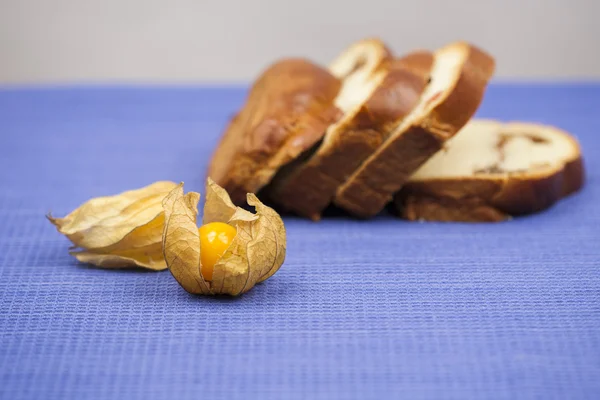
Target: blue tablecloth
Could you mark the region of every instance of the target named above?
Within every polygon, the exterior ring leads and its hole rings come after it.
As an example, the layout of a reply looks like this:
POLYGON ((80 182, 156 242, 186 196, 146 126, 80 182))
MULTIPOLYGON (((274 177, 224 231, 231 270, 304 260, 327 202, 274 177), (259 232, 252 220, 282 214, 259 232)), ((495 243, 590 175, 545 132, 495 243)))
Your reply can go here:
POLYGON ((363 399, 393 398, 422 399, 600 399, 600 85, 492 85, 478 115, 506 119, 522 119, 557 125, 577 135, 585 152, 588 180, 585 189, 542 214, 498 224, 461 224, 409 223, 385 215, 366 223, 339 216, 316 223, 287 217, 288 253, 286 263, 273 278, 237 299, 195 297, 183 291, 168 272, 107 271, 78 264, 67 252, 69 244, 43 217, 48 210, 61 217, 91 197, 113 194, 164 179, 186 182, 186 190, 201 191, 208 158, 227 119, 242 103, 246 91, 240 88, 88 88, 6 89, 0 91, 0 396, 4 399, 363 399))

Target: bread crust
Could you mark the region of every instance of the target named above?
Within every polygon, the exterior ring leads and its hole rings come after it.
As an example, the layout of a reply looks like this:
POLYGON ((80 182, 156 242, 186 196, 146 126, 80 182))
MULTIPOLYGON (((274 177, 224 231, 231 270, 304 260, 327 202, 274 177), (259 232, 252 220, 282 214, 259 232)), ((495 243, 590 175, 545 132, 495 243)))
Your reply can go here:
POLYGON ((271 199, 285 209, 315 220, 319 220, 322 212, 330 203, 337 189, 362 162, 377 149, 391 131, 414 107, 418 102, 421 94, 426 86, 430 68, 433 62, 433 55, 429 52, 422 51, 394 61, 382 67, 386 69, 386 74, 382 81, 354 116, 340 125, 331 127, 335 130, 326 134, 324 142, 307 161, 290 169, 284 169, 276 176, 270 189, 271 199))
POLYGON ((251 88, 245 104, 238 114, 230 121, 214 153, 209 166, 208 176, 228 191, 234 203, 240 205, 245 203, 246 193, 255 193, 265 186, 280 167, 311 147, 321 139, 327 127, 339 119, 341 112, 332 104, 340 89, 340 81, 324 69, 307 60, 298 58, 280 60, 265 70, 251 88))
POLYGON ((404 133, 395 138, 391 138, 372 155, 361 166, 337 191, 334 203, 358 217, 367 218, 374 216, 381 211, 421 165, 442 148, 443 144, 464 126, 476 111, 482 99, 489 80, 493 74, 495 67, 494 59, 486 53, 474 46, 461 42, 457 45, 465 47, 468 54, 453 89, 442 102, 434 107, 429 113, 413 123, 404 133))
POLYGON ((529 214, 541 211, 550 207, 561 199, 581 189, 585 180, 585 170, 579 144, 569 136, 575 150, 572 158, 559 165, 532 171, 499 175, 482 175, 453 179, 431 179, 407 183, 394 199, 395 208, 405 219, 418 220, 452 222, 496 222, 505 220, 511 217, 529 214))
POLYGON ((329 64, 328 69, 333 75, 342 80, 347 78, 359 70, 371 71, 374 68, 378 68, 381 63, 394 59, 392 53, 383 41, 375 37, 370 37, 354 42, 347 48, 335 59, 329 64))

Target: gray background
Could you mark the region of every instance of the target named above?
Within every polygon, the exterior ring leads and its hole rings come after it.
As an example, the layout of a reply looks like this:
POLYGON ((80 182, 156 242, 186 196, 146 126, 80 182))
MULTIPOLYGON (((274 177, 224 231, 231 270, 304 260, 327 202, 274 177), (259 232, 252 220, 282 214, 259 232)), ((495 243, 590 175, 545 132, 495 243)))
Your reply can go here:
POLYGON ((380 36, 399 54, 420 47, 434 49, 452 40, 465 39, 481 46, 496 56, 498 79, 583 80, 600 78, 600 1, 596 0, 478 0, 422 0, 404 1, 382 0, 302 0, 293 2, 269 0, 163 0, 0 0, 0 83, 139 82, 167 83, 245 81, 252 79, 268 64, 279 57, 293 55, 308 57, 324 64, 352 41, 368 36, 380 36))

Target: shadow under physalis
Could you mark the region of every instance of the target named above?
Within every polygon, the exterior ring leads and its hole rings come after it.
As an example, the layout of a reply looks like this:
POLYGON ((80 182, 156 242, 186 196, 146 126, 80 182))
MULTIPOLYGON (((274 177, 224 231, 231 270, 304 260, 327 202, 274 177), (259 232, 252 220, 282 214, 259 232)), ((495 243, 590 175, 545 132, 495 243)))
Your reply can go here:
POLYGON ((248 205, 255 207, 256 213, 252 213, 233 204, 227 192, 209 179, 206 189, 206 198, 202 220, 203 226, 198 229, 196 222, 198 212, 197 207, 200 195, 194 192, 183 193, 183 183, 174 188, 163 201, 165 220, 163 235, 163 246, 164 258, 171 273, 185 290, 194 294, 226 294, 234 296, 247 292, 256 284, 269 278, 280 268, 284 261, 286 250, 286 233, 282 219, 274 210, 263 204, 254 194, 248 193, 247 198, 248 205))

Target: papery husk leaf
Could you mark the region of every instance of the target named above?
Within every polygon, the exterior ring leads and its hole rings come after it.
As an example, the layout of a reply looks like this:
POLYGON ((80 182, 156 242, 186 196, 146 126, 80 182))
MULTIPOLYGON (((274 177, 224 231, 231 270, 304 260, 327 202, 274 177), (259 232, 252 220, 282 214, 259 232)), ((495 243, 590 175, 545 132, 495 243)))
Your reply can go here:
POLYGON ((75 246, 89 250, 107 247, 115 244, 136 228, 147 223, 157 217, 162 211, 162 199, 178 184, 168 181, 159 181, 142 188, 124 192, 118 195, 94 198, 86 202, 63 218, 55 218, 50 215, 46 217, 56 226, 58 231, 68 237, 75 246))
POLYGON ((149 263, 143 263, 133 258, 108 254, 100 254, 84 251, 80 251, 78 252, 70 252, 70 254, 76 258, 79 262, 95 265, 99 267, 110 269, 118 269, 138 267, 157 271, 166 269, 166 265, 163 261, 160 265, 149 263))
POLYGON ((248 204, 254 207, 259 218, 257 223, 253 225, 253 234, 254 240, 248 244, 248 257, 251 264, 257 264, 260 259, 262 267, 260 270, 258 282, 261 282, 267 279, 277 272, 283 263, 286 255, 286 233, 283 221, 279 215, 271 208, 264 205, 254 194, 250 193, 246 196, 248 204))
POLYGON ((136 227, 122 239, 113 245, 88 251, 84 250, 69 253, 80 261, 93 264, 105 268, 116 268, 139 267, 158 271, 168 268, 163 256, 162 245, 162 236, 165 218, 162 212, 146 224, 136 227))
POLYGON ((227 192, 210 178, 208 178, 206 188, 206 198, 203 213, 203 219, 202 221, 203 225, 214 222, 228 222, 238 209, 232 202, 227 192))
POLYGON ((247 255, 247 249, 248 243, 252 241, 252 225, 258 220, 258 216, 238 207, 235 214, 226 222, 235 227, 236 227, 237 233, 230 246, 219 261, 215 264, 213 272, 212 288, 213 292, 223 294, 228 294, 236 296, 252 288, 256 282, 254 277, 257 266, 251 265, 247 255))
MULTIPOLYGON (((235 212, 227 222, 237 228, 237 234, 229 248, 215 266, 213 272, 212 291, 216 293, 228 294, 235 296, 247 292, 257 283, 265 280, 274 274, 280 267, 284 261, 286 248, 286 235, 283 222, 278 214, 272 209, 266 206, 253 194, 248 194, 248 204, 256 208, 256 215, 236 206, 235 212)), ((230 200, 224 189, 219 196, 224 198, 223 203, 227 204, 230 200)))
POLYGON ((164 198, 163 205, 165 216, 165 221, 163 235, 163 255, 169 270, 182 287, 191 294, 211 294, 209 284, 202 278, 200 263, 200 240, 196 220, 198 212, 197 207, 200 195, 194 192, 183 195, 183 183, 181 183, 164 198))

